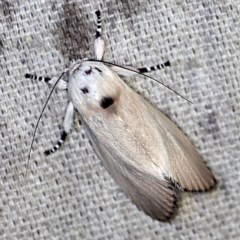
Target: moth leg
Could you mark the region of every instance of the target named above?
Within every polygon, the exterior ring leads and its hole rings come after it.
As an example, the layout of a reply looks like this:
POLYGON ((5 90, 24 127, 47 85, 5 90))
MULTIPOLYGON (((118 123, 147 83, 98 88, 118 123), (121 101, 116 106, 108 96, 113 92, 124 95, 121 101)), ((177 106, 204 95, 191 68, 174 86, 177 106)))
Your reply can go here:
POLYGON ((94 53, 97 60, 101 60, 103 57, 104 52, 105 48, 104 40, 103 39, 101 35, 102 31, 101 22, 101 13, 99 10, 95 12, 95 13, 97 17, 97 25, 96 34, 94 42, 94 53))
POLYGON ((70 131, 73 121, 74 110, 74 106, 73 105, 70 101, 67 107, 64 119, 63 126, 63 130, 59 140, 57 142, 52 148, 45 151, 44 154, 47 155, 51 155, 49 154, 53 153, 59 149, 65 140, 67 136, 70 131))
POLYGON ((120 66, 111 66, 111 69, 117 73, 119 75, 125 77, 130 77, 135 75, 139 73, 140 74, 148 73, 155 70, 160 70, 166 67, 170 66, 170 62, 168 61, 166 61, 166 62, 149 67, 136 68, 134 67, 128 66, 124 66, 123 68, 120 66))
MULTIPOLYGON (((51 87, 55 84, 58 79, 58 77, 54 77, 50 78, 51 77, 45 77, 32 74, 27 73, 26 75, 25 73, 25 78, 33 79, 34 80, 39 81, 43 81, 49 85, 49 87, 51 87)), ((62 79, 61 78, 56 87, 56 88, 60 90, 66 90, 67 88, 67 82, 62 79)))
POLYGON ((165 62, 160 64, 154 65, 156 66, 146 67, 136 69, 140 72, 138 73, 146 73, 157 70, 160 70, 166 67, 169 67, 170 66, 170 62, 168 61, 165 62))

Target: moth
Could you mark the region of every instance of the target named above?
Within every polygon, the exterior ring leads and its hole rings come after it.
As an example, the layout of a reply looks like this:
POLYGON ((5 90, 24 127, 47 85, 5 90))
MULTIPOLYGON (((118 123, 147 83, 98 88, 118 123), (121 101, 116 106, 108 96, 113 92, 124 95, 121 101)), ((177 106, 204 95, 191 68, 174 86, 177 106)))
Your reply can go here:
MULTIPOLYGON (((87 59, 74 61, 62 74, 60 78, 41 77, 27 73, 24 77, 39 80, 43 80, 53 87, 51 93, 55 87, 59 89, 68 90, 69 102, 63 124, 63 130, 60 138, 55 146, 44 152, 48 155, 56 151, 63 143, 70 131, 73 121, 74 111, 77 110, 97 154, 102 160, 105 167, 122 189, 140 209, 153 218, 163 221, 170 219, 175 212, 177 200, 177 192, 181 190, 193 192, 199 192, 211 189, 216 185, 216 179, 192 144, 178 127, 166 116, 159 110, 148 102, 133 90, 122 80, 122 76, 128 77, 138 73, 144 74, 152 70, 159 69, 171 65, 167 62, 150 68, 143 68, 123 67, 106 62, 102 60, 105 47, 101 32, 101 13, 97 10, 97 26, 94 46, 95 60, 87 59), (69 81, 63 81, 62 76, 66 73, 69 81)), ((31 152, 31 145, 29 156, 31 152)))

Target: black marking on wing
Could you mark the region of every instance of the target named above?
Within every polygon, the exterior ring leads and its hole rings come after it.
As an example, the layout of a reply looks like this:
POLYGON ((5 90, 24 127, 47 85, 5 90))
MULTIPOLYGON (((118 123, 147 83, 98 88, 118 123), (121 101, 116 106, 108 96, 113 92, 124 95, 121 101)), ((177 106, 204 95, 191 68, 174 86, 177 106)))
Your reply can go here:
POLYGON ((105 109, 112 105, 114 103, 114 99, 111 97, 104 97, 101 99, 100 106, 104 109, 105 109))

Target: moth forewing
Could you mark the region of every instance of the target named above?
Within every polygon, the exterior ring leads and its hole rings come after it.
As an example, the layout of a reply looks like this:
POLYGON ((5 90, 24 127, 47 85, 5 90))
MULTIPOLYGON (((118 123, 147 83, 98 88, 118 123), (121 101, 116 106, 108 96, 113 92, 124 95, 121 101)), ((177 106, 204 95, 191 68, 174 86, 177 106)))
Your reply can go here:
MULTIPOLYGON (((165 115, 155 107, 145 101, 145 103, 148 107, 149 112, 162 128, 162 135, 164 136, 165 146, 166 150, 168 154, 168 161, 170 166, 171 178, 173 182, 179 186, 182 190, 191 191, 206 191, 212 189, 216 185, 216 181, 213 174, 205 164, 201 156, 191 142, 179 128, 165 115)), ((166 175, 166 177, 170 177, 170 176, 166 175)))
POLYGON ((128 195, 130 196, 137 206, 153 217, 162 220, 168 219, 174 212, 176 200, 176 190, 173 186, 186 190, 193 191, 203 191, 209 189, 214 186, 215 182, 212 173, 207 169, 200 156, 191 143, 173 122, 162 113, 158 109, 147 102, 139 95, 126 85, 112 70, 102 63, 96 62, 85 62, 83 65, 93 69, 97 67, 101 71, 92 71, 91 76, 85 76, 84 81, 85 87, 89 89, 88 96, 78 96, 77 90, 82 87, 79 82, 84 70, 79 69, 82 73, 78 73, 75 78, 70 76, 71 93, 73 103, 80 112, 89 132, 90 137, 109 172, 128 195), (107 98, 111 100, 109 106, 103 106, 102 101, 107 98), (97 95, 93 92, 97 89, 97 95))

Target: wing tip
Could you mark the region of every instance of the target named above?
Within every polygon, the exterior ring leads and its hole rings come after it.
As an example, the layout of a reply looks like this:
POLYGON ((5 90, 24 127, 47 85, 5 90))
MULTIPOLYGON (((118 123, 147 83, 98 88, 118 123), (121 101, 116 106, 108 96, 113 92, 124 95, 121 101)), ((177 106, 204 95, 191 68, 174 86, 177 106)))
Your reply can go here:
POLYGON ((210 168, 205 165, 205 170, 204 174, 200 175, 196 174, 198 173, 196 171, 194 182, 188 181, 187 177, 183 177, 177 179, 179 180, 176 180, 171 177, 166 177, 165 175, 165 179, 170 181, 172 183, 170 187, 171 188, 180 190, 186 192, 198 193, 211 191, 215 189, 217 185, 217 181, 210 169, 210 168))
POLYGON ((168 212, 164 214, 160 211, 160 214, 158 214, 158 212, 153 213, 155 214, 149 213, 147 212, 142 209, 145 213, 155 220, 157 220, 163 222, 170 222, 176 215, 178 207, 178 198, 176 193, 175 192, 172 196, 173 199, 171 208, 170 208, 168 212))
POLYGON ((174 200, 173 201, 173 205, 172 210, 168 216, 167 215, 166 220, 162 220, 166 222, 170 222, 170 220, 172 220, 176 215, 178 207, 178 199, 176 194, 174 195, 173 196, 174 200))
POLYGON ((213 175, 211 179, 211 180, 208 184, 208 185, 203 188, 199 187, 198 189, 191 189, 183 188, 184 193, 185 192, 198 193, 202 193, 212 191, 216 189, 217 185, 217 181, 215 177, 213 175))
POLYGON ((170 189, 167 202, 163 202, 156 205, 154 203, 153 206, 150 198, 148 203, 152 204, 151 205, 150 209, 149 206, 150 205, 140 205, 135 203, 138 209, 143 212, 150 217, 155 220, 163 222, 168 222, 174 218, 176 214, 178 207, 178 198, 177 194, 176 189, 171 189, 169 185, 169 189, 170 189))
MULTIPOLYGON (((163 222, 170 222, 176 215, 178 207, 178 199, 177 194, 173 194, 172 196, 174 200, 173 199, 173 204, 171 209, 167 214, 163 216, 163 215, 158 216, 157 214, 153 216, 154 215, 147 214, 151 217, 156 220, 163 222)), ((181 189, 178 183, 174 181, 168 188, 172 190, 175 189, 183 190, 184 192, 199 193, 203 193, 209 191, 211 191, 215 189, 217 185, 217 181, 215 177, 214 178, 213 176, 212 181, 207 188, 203 189, 190 190, 185 188, 183 189, 181 189)))

